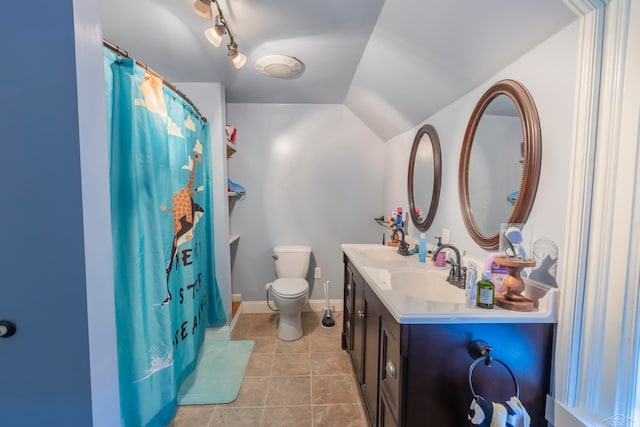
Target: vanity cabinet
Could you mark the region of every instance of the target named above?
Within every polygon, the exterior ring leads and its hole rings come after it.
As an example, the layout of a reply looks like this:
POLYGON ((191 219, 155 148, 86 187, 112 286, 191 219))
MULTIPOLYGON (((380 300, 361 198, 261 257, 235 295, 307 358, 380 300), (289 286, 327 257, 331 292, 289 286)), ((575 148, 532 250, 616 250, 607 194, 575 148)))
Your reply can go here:
MULTIPOLYGON (((390 313, 372 288, 345 254, 344 320, 342 340, 343 348, 350 353, 371 427, 386 427, 465 426, 472 396, 469 386, 469 368, 475 359, 469 354, 469 344, 476 339, 486 341, 492 348, 492 356, 509 366, 517 379, 520 391, 520 399, 531 417, 531 426, 546 426, 545 404, 550 384, 550 374, 554 323, 431 323, 409 324, 399 323, 390 313)), ((473 383, 476 392, 489 400, 503 403, 515 395, 515 385, 508 371, 498 362, 493 362, 489 368, 480 363, 474 370, 473 383)))
POLYGON ((379 300, 371 298, 370 293, 365 294, 365 281, 355 268, 346 267, 345 272, 345 288, 344 292, 345 310, 342 340, 344 349, 348 351, 351 357, 367 412, 372 424, 376 424, 378 392, 378 380, 377 376, 379 336, 380 327, 379 300))

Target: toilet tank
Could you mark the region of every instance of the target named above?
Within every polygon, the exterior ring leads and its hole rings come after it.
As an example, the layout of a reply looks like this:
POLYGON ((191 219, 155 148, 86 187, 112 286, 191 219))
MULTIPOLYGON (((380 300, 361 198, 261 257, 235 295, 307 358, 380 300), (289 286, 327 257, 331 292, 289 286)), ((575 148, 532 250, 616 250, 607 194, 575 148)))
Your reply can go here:
POLYGON ((276 246, 273 250, 275 261, 277 278, 306 278, 308 273, 311 250, 310 246, 290 246, 276 246))

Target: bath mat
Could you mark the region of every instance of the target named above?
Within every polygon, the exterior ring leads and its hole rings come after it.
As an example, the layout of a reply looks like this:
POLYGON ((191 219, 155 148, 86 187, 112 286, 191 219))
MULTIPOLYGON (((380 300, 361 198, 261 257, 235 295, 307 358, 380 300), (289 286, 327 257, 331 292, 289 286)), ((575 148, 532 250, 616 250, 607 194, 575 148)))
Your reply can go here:
POLYGON ((187 378, 182 386, 178 395, 178 405, 216 404, 229 403, 236 399, 255 343, 251 340, 228 341, 224 340, 205 340, 199 360, 195 371, 187 378))

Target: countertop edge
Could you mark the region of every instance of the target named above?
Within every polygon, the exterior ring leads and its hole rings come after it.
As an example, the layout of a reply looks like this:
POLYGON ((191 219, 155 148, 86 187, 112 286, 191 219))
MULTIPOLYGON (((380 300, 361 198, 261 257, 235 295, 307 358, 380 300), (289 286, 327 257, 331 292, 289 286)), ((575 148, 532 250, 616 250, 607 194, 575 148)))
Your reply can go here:
MULTIPOLYGON (((375 278, 371 277, 366 270, 358 261, 357 248, 364 246, 357 244, 342 244, 341 248, 344 254, 365 280, 371 289, 396 321, 402 324, 437 324, 494 323, 538 323, 557 324, 557 313, 536 311, 528 312, 520 312, 507 310, 499 307, 490 310, 479 308, 469 309, 465 307, 469 312, 454 313, 450 312, 430 313, 412 313, 400 312, 384 293, 393 291, 383 291, 376 286, 375 278)), ((385 268, 384 263, 373 268, 385 268)))

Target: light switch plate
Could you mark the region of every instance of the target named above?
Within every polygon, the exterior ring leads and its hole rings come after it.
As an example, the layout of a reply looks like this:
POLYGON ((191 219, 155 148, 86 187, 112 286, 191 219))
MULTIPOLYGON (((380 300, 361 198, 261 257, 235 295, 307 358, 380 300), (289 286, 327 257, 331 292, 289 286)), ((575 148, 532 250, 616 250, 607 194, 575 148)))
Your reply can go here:
POLYGON ((450 242, 450 230, 446 229, 443 229, 442 232, 441 238, 441 242, 444 244, 449 244, 450 242))
POLYGON ((320 267, 316 267, 314 271, 314 278, 316 279, 320 279, 321 277, 321 269, 320 267))

